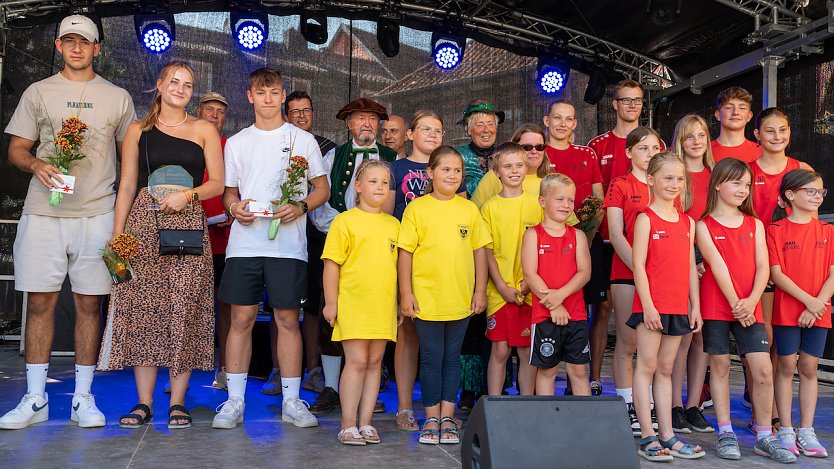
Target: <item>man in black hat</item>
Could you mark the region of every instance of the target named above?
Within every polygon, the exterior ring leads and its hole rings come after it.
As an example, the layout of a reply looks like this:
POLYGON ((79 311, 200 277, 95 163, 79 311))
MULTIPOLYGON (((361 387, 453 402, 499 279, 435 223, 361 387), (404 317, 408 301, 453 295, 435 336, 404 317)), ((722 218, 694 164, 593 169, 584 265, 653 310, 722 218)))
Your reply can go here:
MULTIPOLYGON (((336 215, 354 207, 356 196, 354 185, 356 170, 364 159, 379 159, 390 163, 397 159, 397 151, 376 142, 380 120, 388 119, 387 111, 383 106, 368 98, 359 98, 344 106, 337 114, 337 118, 345 121, 351 136, 351 140, 331 150, 324 156, 325 164, 329 169, 331 188, 331 195, 327 204, 312 212, 312 221, 320 231, 326 232, 336 215)), ((326 386, 309 410, 315 415, 325 414, 340 407, 338 391, 342 352, 339 345, 330 341, 332 329, 326 321, 320 321, 320 345, 322 349, 321 359, 326 386), (327 354, 339 351, 339 355, 327 354)), ((384 412, 384 407, 379 400, 374 412, 384 412)), ((385 211, 391 212, 392 207, 385 211)))

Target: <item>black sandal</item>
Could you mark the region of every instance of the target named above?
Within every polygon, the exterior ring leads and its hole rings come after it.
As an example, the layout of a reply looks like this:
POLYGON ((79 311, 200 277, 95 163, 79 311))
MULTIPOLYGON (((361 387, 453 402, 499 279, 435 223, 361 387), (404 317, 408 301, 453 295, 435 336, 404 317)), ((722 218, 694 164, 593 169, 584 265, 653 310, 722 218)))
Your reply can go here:
POLYGON ((168 413, 169 417, 168 422, 168 429, 177 429, 188 428, 192 426, 192 418, 189 411, 181 405, 173 405, 169 407, 168 413), (171 415, 175 411, 179 411, 184 413, 186 415, 171 415), (184 421, 188 422, 184 424, 176 422, 180 421, 184 421))
POLYGON ((133 407, 129 413, 121 416, 119 420, 119 424, 120 428, 131 429, 139 428, 152 421, 152 415, 151 410, 146 404, 139 403, 133 407), (135 419, 138 423, 126 423, 122 421, 126 419, 135 419), (143 416, 134 412, 140 410, 146 414, 143 416))

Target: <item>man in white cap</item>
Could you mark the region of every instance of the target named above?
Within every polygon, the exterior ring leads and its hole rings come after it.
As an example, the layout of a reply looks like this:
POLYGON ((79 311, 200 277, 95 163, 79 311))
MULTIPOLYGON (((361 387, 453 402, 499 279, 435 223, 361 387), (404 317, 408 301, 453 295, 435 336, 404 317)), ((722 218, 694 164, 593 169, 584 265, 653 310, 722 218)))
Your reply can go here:
POLYGON ((62 19, 55 45, 65 64, 59 73, 33 84, 24 92, 5 132, 11 135, 8 153, 9 161, 19 169, 32 174, 14 245, 15 289, 28 293, 25 339, 27 390, 19 405, 0 418, 0 429, 19 429, 48 419, 48 398, 45 388, 54 332, 54 309, 65 277, 69 275, 76 310, 75 337, 75 389, 71 405, 71 419, 81 427, 100 427, 105 425, 105 417, 99 410, 90 391, 98 353, 100 330, 99 316, 101 295, 109 293, 112 281, 98 251, 111 239, 115 198, 116 156, 129 124, 136 119, 132 100, 128 93, 96 74, 92 66, 93 59, 100 53, 98 26, 90 19, 78 14, 62 19), (56 151, 54 143, 64 121, 74 116, 88 126, 79 152, 86 157, 72 167, 60 169, 45 160, 56 151), (51 190, 73 181, 65 175, 74 176, 74 193, 64 195, 61 204, 49 204, 51 190), (37 156, 32 156, 31 150, 38 140, 37 156))

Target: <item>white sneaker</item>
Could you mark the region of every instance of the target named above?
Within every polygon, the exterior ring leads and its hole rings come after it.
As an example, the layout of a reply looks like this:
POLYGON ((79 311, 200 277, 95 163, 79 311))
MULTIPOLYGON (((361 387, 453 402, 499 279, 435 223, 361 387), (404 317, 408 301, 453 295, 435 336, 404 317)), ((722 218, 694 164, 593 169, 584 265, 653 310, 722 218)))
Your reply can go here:
POLYGON ((230 398, 217 408, 218 412, 214 418, 212 424, 212 428, 223 429, 234 429, 238 424, 243 422, 243 416, 245 405, 243 400, 239 398, 230 398))
POLYGON ((93 394, 85 393, 87 394, 77 394, 73 395, 71 413, 71 421, 78 422, 78 426, 82 428, 93 428, 105 426, 106 422, 104 414, 97 408, 93 394))
POLYGON ((295 426, 305 428, 318 426, 317 418, 308 410, 310 406, 307 402, 297 398, 284 401, 282 408, 282 421, 291 423, 295 426))
POLYGON ((226 370, 225 366, 219 369, 215 374, 213 382, 211 386, 216 389, 227 390, 227 383, 226 370))
POLYGON ((4 415, 0 420, 0 429, 23 429, 30 425, 48 420, 48 394, 40 395, 26 393, 23 397, 17 407, 4 415))

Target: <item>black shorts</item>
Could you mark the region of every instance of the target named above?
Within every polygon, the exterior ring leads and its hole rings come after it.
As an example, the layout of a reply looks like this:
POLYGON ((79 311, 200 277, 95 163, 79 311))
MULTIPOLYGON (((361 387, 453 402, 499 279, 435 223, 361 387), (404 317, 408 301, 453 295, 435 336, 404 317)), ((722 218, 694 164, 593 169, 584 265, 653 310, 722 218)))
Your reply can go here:
POLYGON ((326 235, 313 226, 308 217, 307 236, 307 250, 308 254, 307 275, 307 285, 304 306, 304 315, 310 315, 319 316, 323 306, 322 291, 323 262, 321 258, 323 251, 326 235))
MULTIPOLYGON (((690 327, 688 315, 680 315, 660 314, 660 316, 663 328, 661 331, 663 335, 678 336, 682 336, 691 333, 692 331, 690 327)), ((636 329, 639 324, 643 322, 643 313, 632 313, 628 320, 626 321, 626 325, 634 329, 636 329)))
POLYGON ((227 259, 218 297, 222 300, 233 305, 257 305, 262 299, 265 288, 268 297, 269 307, 276 309, 299 309, 306 293, 307 273, 306 262, 297 259, 285 258, 255 257, 235 257, 227 259))
POLYGON ((225 267, 225 254, 213 254, 214 280, 214 284, 216 290, 219 287, 225 267))
POLYGON ((614 253, 613 245, 604 243, 598 234, 591 243, 590 247, 591 267, 592 267, 590 279, 583 288, 583 295, 586 305, 595 304, 603 302, 608 299, 607 293, 610 287, 610 279, 611 269, 614 253))
POLYGON ((612 279, 610 282, 611 286, 616 284, 621 285, 629 285, 634 286, 635 284, 633 279, 612 279))
POLYGON ((748 353, 764 352, 769 354, 770 346, 763 323, 755 323, 745 328, 737 321, 705 320, 702 330, 704 352, 711 355, 726 355, 731 353, 729 334, 733 334, 739 355, 743 357, 748 353))
POLYGON ((772 285, 767 285, 763 293, 774 293, 775 291, 775 284, 770 284, 772 285))
POLYGON ((530 364, 538 368, 553 368, 563 361, 569 364, 583 365, 590 362, 590 350, 587 332, 587 321, 570 321, 566 326, 558 326, 549 319, 533 325, 532 343, 530 364))

